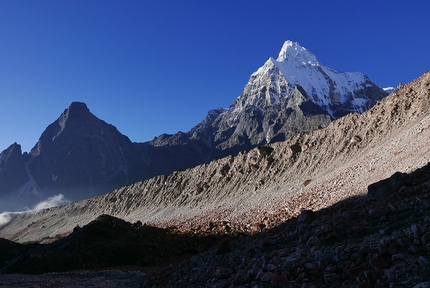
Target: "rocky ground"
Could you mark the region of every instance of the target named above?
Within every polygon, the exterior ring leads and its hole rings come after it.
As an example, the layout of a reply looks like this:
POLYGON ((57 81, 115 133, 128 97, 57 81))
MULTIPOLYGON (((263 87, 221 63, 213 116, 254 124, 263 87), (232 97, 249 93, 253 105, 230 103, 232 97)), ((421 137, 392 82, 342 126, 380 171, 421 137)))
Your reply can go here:
POLYGON ((316 212, 305 210, 296 218, 292 219, 277 227, 255 236, 241 237, 226 237, 224 242, 219 246, 193 257, 176 268, 168 268, 149 278, 145 285, 160 287, 352 287, 430 287, 430 259, 430 164, 415 172, 409 182, 387 181, 382 183, 387 194, 381 195, 373 199, 365 196, 352 198, 316 212))
MULTIPOLYGON (((77 261, 89 265, 117 257, 122 258, 122 265, 135 265, 124 269, 109 270, 103 269, 97 271, 87 270, 63 273, 49 273, 35 276, 14 274, 0 275, 0 287, 69 287, 159 287, 430 287, 430 232, 430 164, 410 174, 398 174, 368 187, 371 195, 350 198, 318 211, 304 210, 296 217, 287 221, 276 227, 253 235, 232 233, 219 235, 210 241, 205 236, 188 238, 183 247, 178 240, 175 250, 190 251, 197 254, 179 263, 173 260, 156 269, 151 270, 135 266, 136 258, 123 251, 117 255, 111 251, 118 243, 110 241, 113 245, 105 247, 100 238, 110 239, 114 238, 113 232, 133 238, 138 237, 133 233, 143 228, 109 216, 103 216, 88 226, 78 229, 69 236, 49 249, 33 249, 26 262, 19 258, 10 267, 26 272, 28 267, 41 269, 50 263, 53 270, 51 253, 62 256, 62 260, 68 264, 67 268, 83 268, 79 266, 73 267, 70 260, 63 258, 64 246, 77 246, 83 234, 87 235, 84 250, 75 249, 76 257, 86 257, 85 250, 94 260, 77 261), (104 234, 111 233, 110 237, 103 237, 99 229, 93 227, 101 223, 105 226, 104 234), (91 240, 88 235, 99 235, 91 240), (94 249, 87 249, 95 244, 94 249)), ((123 246, 127 246, 143 261, 145 253, 139 255, 139 250, 132 247, 129 241, 121 240, 123 246)), ((165 244, 166 238, 160 237, 159 230, 151 235, 158 235, 157 242, 165 244)), ((147 257, 154 259, 161 257, 162 249, 147 257)), ((142 239, 137 240, 145 247, 142 239)), ((58 262, 54 267, 60 268, 58 262)))

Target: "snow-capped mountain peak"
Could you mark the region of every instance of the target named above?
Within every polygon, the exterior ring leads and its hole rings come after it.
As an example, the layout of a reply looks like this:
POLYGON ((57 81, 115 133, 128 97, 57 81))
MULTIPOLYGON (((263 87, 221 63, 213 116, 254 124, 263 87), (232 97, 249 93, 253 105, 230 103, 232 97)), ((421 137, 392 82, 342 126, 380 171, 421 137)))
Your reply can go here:
POLYGON ((237 102, 242 108, 246 105, 252 105, 257 106, 278 104, 280 99, 288 99, 297 86, 304 91, 303 96, 326 111, 332 118, 336 119, 348 113, 355 112, 361 113, 370 108, 378 100, 387 95, 387 93, 371 81, 367 76, 360 72, 339 72, 322 65, 314 55, 296 42, 288 40, 284 43, 277 59, 271 58, 253 74, 245 88, 246 92, 239 97, 237 102), (264 90, 264 94, 260 92, 264 90))
POLYGON ((299 45, 299 43, 288 40, 283 43, 283 45, 276 61, 279 62, 292 62, 296 64, 303 65, 319 66, 320 64, 315 55, 310 52, 305 48, 299 45))

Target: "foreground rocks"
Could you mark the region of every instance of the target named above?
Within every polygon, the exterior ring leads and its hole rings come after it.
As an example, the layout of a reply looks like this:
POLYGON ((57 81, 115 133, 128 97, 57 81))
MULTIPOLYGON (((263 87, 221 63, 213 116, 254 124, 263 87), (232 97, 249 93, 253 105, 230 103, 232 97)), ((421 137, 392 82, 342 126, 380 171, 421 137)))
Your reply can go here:
MULTIPOLYGON (((120 287, 124 285, 131 287, 428 287, 430 276, 430 216, 430 164, 407 176, 410 181, 388 197, 376 200, 366 196, 351 198, 319 211, 303 210, 300 215, 276 227, 254 235, 241 235, 233 233, 220 234, 211 241, 204 237, 189 237, 196 241, 185 247, 194 247, 194 253, 199 253, 181 262, 171 261, 162 268, 143 271, 146 265, 142 262, 140 267, 136 266, 136 260, 128 254, 122 254, 122 266, 130 265, 126 271, 114 270, 87 271, 43 274, 38 276, 8 275, 0 275, 0 286, 5 287, 12 287, 18 283, 38 283, 42 286, 68 285, 76 287, 120 287)), ((134 235, 126 229, 138 226, 107 216, 101 216, 98 221, 125 235, 134 235)), ((117 242, 107 250, 92 249, 93 263, 105 258, 100 253, 111 255, 111 251, 131 243, 121 238, 122 243, 117 242)), ((63 240, 55 242, 53 247, 65 247, 75 243, 80 231, 90 230, 91 225, 79 229, 63 240)), ((180 243, 168 243, 163 235, 169 235, 155 231, 146 238, 155 239, 161 244, 156 253, 160 254, 162 243, 172 245, 171 249, 176 251, 182 247, 180 243)), ((103 246, 103 237, 107 240, 112 238, 100 236, 94 240, 93 245, 103 246)), ((1 243, 3 248, 8 243, 8 251, 15 249, 17 244, 10 242, 1 243)), ((83 258, 83 250, 76 249, 75 259, 83 258)), ((33 257, 50 260, 47 252, 33 257)), ((92 247, 91 238, 87 237, 86 248, 92 247)), ((36 267, 46 267, 42 260, 36 267)), ((106 267, 116 263, 103 262, 106 267)), ((145 257, 136 250, 134 254, 145 257)))
POLYGON ((430 176, 430 164, 410 175, 410 186, 403 186, 388 198, 375 200, 365 197, 358 197, 341 202, 321 211, 314 212, 305 210, 296 218, 288 221, 280 226, 255 236, 228 237, 230 250, 224 249, 225 253, 219 253, 219 248, 214 248, 183 262, 176 268, 169 267, 155 275, 149 276, 145 286, 166 287, 232 287, 428 287, 430 276, 430 176))
POLYGON ((151 267, 159 265, 167 261, 172 261, 195 254, 209 247, 216 241, 215 237, 199 237, 191 235, 143 225, 139 222, 132 224, 123 220, 107 215, 101 215, 96 220, 81 228, 77 226, 71 234, 50 244, 29 243, 24 245, 0 238, 0 273, 14 273, 37 274, 49 272, 61 272, 82 269, 99 269, 128 266, 139 267, 151 267))

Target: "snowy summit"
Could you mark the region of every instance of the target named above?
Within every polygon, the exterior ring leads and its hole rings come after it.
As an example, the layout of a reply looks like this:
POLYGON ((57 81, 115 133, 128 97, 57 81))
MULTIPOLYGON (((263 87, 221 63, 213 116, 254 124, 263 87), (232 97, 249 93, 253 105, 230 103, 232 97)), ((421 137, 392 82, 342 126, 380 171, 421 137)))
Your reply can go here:
MULTIPOLYGON (((375 101, 371 101, 376 95, 380 94, 387 95, 384 91, 370 80, 367 76, 360 72, 339 72, 323 65, 318 61, 317 57, 299 44, 299 43, 288 40, 283 45, 277 59, 270 57, 262 67, 252 74, 249 84, 252 87, 261 87, 267 85, 269 80, 272 89, 266 89, 266 104, 272 105, 278 103, 280 97, 287 97, 292 91, 298 87, 304 90, 306 96, 315 104, 326 110, 329 115, 334 118, 338 118, 350 112, 357 112, 362 113, 373 105, 375 101)), ((261 95, 260 91, 255 91, 246 96, 248 97, 246 104, 254 104, 261 101, 261 95)))

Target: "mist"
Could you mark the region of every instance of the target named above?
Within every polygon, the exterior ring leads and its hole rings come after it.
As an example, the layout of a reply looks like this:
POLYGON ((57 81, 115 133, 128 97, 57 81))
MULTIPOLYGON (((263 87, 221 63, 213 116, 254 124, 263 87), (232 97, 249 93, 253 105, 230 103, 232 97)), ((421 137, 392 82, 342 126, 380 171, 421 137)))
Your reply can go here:
POLYGON ((67 204, 71 202, 65 198, 63 194, 58 194, 58 195, 51 197, 50 197, 45 200, 40 202, 33 207, 34 208, 27 211, 25 212, 31 211, 35 211, 49 208, 67 204))
POLYGON ((65 198, 63 194, 59 194, 51 197, 49 197, 45 200, 40 202, 33 206, 33 208, 20 212, 4 212, 0 213, 0 227, 7 224, 12 218, 12 214, 18 214, 20 213, 36 211, 53 207, 64 205, 69 203, 72 202, 65 198))
POLYGON ((0 214, 0 226, 7 224, 10 220, 11 218, 10 214, 12 213, 8 212, 3 212, 1 213, 0 214))

